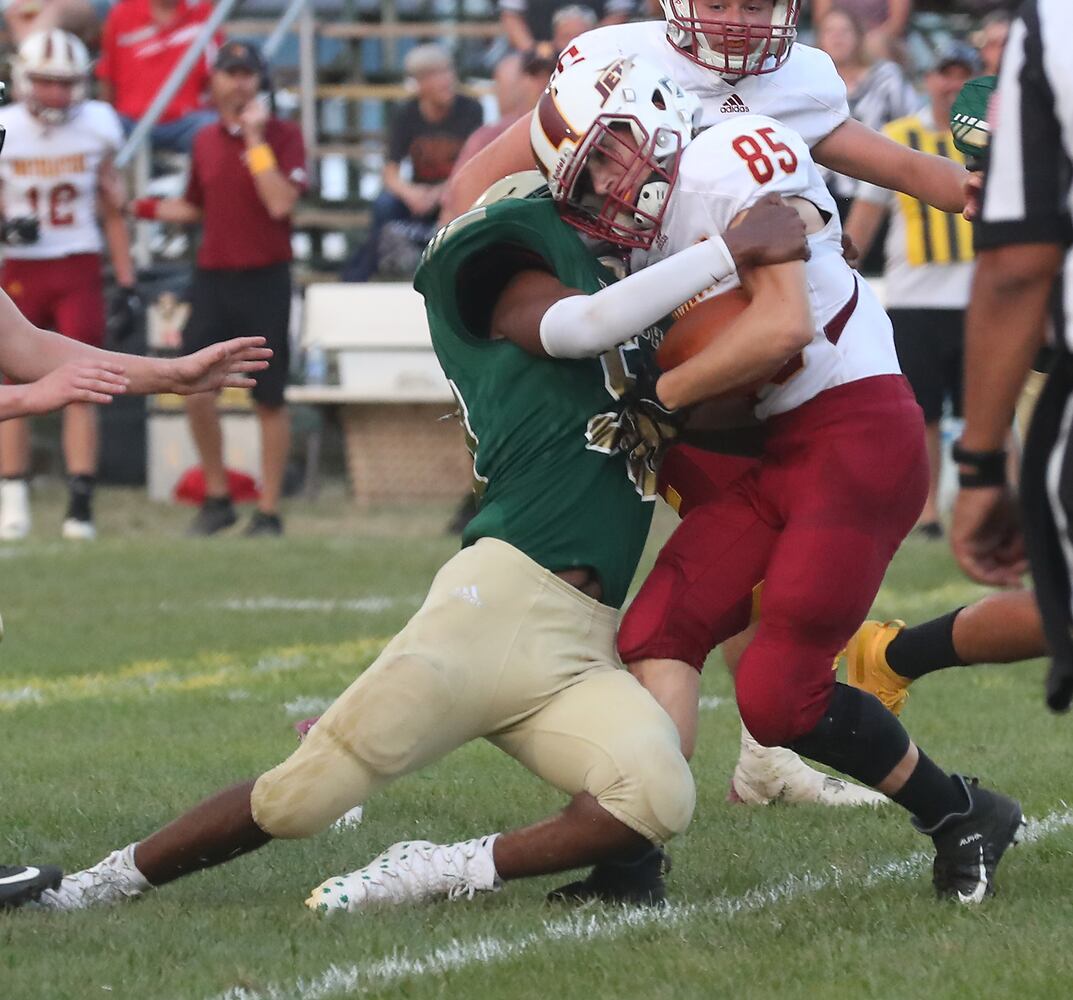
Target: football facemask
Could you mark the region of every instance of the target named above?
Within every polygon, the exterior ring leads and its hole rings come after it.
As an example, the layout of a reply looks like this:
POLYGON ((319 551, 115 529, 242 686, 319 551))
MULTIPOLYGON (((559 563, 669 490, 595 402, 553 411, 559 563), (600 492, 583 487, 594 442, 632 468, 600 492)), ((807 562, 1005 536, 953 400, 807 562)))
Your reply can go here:
POLYGON ((760 24, 728 20, 712 10, 706 0, 659 0, 665 14, 667 39, 687 57, 729 79, 775 72, 788 57, 796 39, 801 0, 774 0, 769 22, 760 24))
POLYGON ((624 58, 600 69, 583 60, 562 68, 551 81, 532 118, 531 141, 535 157, 564 220, 586 234, 625 247, 648 248, 656 238, 677 173, 682 150, 691 139, 700 104, 653 67, 634 58, 624 58))

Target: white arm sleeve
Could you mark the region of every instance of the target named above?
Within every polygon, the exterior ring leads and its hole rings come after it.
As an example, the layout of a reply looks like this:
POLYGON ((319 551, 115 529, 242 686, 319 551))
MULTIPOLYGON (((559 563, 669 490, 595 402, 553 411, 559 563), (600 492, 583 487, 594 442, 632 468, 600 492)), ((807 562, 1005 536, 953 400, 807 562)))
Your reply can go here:
POLYGON ((734 260, 722 237, 706 240, 633 274, 593 294, 572 296, 556 301, 545 313, 540 322, 540 338, 546 352, 550 357, 574 359, 597 356, 636 335, 715 283, 724 280, 737 271, 734 260))

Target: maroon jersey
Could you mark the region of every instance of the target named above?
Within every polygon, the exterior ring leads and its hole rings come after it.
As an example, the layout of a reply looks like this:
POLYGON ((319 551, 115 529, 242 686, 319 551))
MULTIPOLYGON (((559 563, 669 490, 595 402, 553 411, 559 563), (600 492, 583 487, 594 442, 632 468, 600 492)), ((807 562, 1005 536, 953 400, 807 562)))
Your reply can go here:
MULTIPOLYGON (((202 239, 197 258, 198 266, 204 269, 245 269, 262 267, 292 260, 290 218, 272 219, 260 197, 244 157, 246 147, 241 135, 232 135, 221 122, 203 127, 195 136, 190 177, 185 198, 202 209, 202 239)), ((301 189, 306 185, 305 152, 299 128, 292 123, 273 118, 266 125, 265 140, 274 153, 280 172, 301 189)))

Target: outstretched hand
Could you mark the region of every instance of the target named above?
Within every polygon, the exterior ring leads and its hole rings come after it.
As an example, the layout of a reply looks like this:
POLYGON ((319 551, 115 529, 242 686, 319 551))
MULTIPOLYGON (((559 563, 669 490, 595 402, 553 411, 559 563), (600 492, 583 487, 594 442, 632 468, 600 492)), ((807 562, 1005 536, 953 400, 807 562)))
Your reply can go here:
POLYGON ((951 526, 951 548, 960 567, 973 580, 989 586, 1018 587, 1027 568, 1023 539, 1016 501, 1007 487, 985 487, 960 490, 955 501, 951 526))
POLYGON ((41 414, 60 409, 71 403, 90 403, 105 404, 110 403, 113 395, 125 393, 129 383, 120 364, 107 362, 95 363, 77 361, 64 364, 26 387, 25 401, 27 414, 41 414))
POLYGON ((811 252, 807 239, 806 225, 798 211, 776 194, 769 194, 758 201, 723 237, 739 269, 780 264, 797 260, 808 261, 811 252))
POLYGON ((251 374, 266 369, 273 352, 265 346, 265 337, 241 337, 212 345, 194 353, 169 361, 169 391, 185 396, 226 387, 252 388, 256 383, 251 374))

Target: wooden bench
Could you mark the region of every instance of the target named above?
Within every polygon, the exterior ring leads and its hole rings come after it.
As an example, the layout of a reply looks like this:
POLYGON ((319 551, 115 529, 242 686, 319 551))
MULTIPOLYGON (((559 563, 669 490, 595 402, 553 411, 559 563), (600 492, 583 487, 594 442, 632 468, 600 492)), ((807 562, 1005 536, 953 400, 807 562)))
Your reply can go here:
MULTIPOLYGON (((472 464, 456 414, 457 404, 433 351, 421 296, 407 283, 322 283, 307 287, 302 320, 302 345, 307 350, 322 350, 338 373, 337 384, 290 386, 287 390, 288 402, 337 409, 344 432, 348 472, 355 500, 363 506, 461 498, 471 486, 472 464)), ((315 440, 308 459, 314 466, 319 442, 315 440)))

